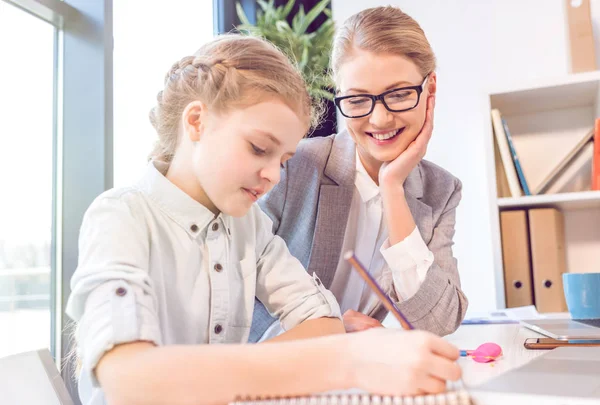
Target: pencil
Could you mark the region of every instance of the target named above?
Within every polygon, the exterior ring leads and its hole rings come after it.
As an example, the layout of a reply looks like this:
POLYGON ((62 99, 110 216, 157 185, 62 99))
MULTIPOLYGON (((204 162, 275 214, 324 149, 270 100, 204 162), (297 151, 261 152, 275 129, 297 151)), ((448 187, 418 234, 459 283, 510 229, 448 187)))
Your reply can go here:
POLYGON ((344 259, 348 261, 359 274, 371 289, 380 299, 386 309, 391 312, 405 330, 413 330, 414 328, 379 285, 358 260, 353 251, 349 250, 344 255, 344 259))

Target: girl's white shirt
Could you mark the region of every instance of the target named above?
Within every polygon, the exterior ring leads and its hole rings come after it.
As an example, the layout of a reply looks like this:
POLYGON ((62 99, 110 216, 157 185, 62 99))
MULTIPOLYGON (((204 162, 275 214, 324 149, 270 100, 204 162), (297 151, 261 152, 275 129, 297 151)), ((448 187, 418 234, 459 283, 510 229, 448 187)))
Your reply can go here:
POLYGON ((108 190, 95 200, 85 214, 79 238, 79 264, 71 282, 72 291, 67 306, 67 314, 77 322, 77 351, 82 363, 79 388, 82 404, 105 404, 104 396, 94 374, 94 369, 103 354, 121 342, 148 341, 157 345, 184 344, 246 343, 251 325, 255 297, 262 301, 272 315, 279 318, 284 329, 288 330, 306 320, 322 317, 340 317, 340 310, 333 294, 324 288, 316 275, 312 278, 289 252, 284 241, 272 233, 272 222, 255 203, 245 216, 238 218, 212 212, 189 196, 164 177, 168 166, 162 162, 150 162, 141 180, 133 187, 108 190))

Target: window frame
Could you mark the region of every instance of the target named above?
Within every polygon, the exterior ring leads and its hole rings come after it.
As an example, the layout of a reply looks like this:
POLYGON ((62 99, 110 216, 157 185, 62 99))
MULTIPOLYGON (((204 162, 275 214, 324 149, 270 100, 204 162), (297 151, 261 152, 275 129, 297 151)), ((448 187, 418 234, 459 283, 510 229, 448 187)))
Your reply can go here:
POLYGON ((233 28, 241 23, 237 15, 236 8, 236 3, 240 4, 249 20, 252 24, 256 23, 256 18, 257 4, 255 0, 239 0, 235 1, 227 0, 213 0, 213 31, 215 35, 226 33, 236 30, 233 28))
POLYGON ((113 186, 113 0, 96 0, 92 2, 84 0, 1 0, 49 23, 55 27, 54 50, 54 82, 53 163, 51 273, 51 351, 73 398, 78 398, 72 376, 72 364, 65 361, 72 347, 70 322, 65 315, 66 304, 70 293, 70 280, 77 266, 79 229, 86 209, 99 194, 113 186))

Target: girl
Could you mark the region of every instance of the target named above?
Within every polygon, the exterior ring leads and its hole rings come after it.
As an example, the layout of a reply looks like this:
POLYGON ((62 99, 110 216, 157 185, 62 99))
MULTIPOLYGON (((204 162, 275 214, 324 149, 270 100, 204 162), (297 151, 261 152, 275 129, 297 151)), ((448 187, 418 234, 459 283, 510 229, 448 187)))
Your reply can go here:
POLYGON ((239 395, 266 395, 301 394, 354 385, 377 391, 435 392, 442 389, 443 380, 458 378, 455 347, 426 335, 426 345, 418 343, 419 334, 372 334, 380 346, 399 340, 411 348, 420 347, 419 356, 408 356, 404 349, 391 357, 406 356, 404 366, 412 367, 403 386, 391 385, 387 387, 374 376, 398 371, 396 364, 376 372, 366 370, 381 361, 385 363, 390 353, 363 346, 370 335, 348 340, 345 336, 251 347, 240 345, 247 341, 256 296, 289 332, 279 337, 280 341, 344 332, 337 303, 318 278, 308 276, 298 261, 290 255, 282 239, 271 234, 272 223, 254 202, 279 182, 281 165, 294 154, 297 145, 310 126, 311 106, 304 82, 282 53, 259 39, 224 35, 201 48, 197 53, 176 63, 168 74, 151 118, 160 138, 144 177, 133 187, 110 190, 98 197, 87 211, 81 228, 79 265, 72 280, 72 291, 67 312, 77 323, 78 353, 82 361, 79 390, 83 404, 201 404, 224 403, 239 395))
MULTIPOLYGON (((275 233, 286 241, 290 250, 311 273, 318 273, 325 286, 333 292, 341 306, 347 332, 379 326, 387 311, 343 259, 343 252, 351 249, 387 290, 400 309, 415 326, 442 335, 452 333, 460 324, 467 308, 467 300, 461 290, 456 260, 452 253, 456 209, 461 197, 461 182, 446 171, 422 158, 432 134, 436 86, 435 57, 420 25, 399 9, 389 6, 367 9, 350 17, 337 32, 332 53, 332 70, 337 87, 336 106, 345 118, 346 129, 336 135, 302 141, 294 158, 286 164, 281 183, 259 202, 263 209, 273 220, 275 233)), ((279 333, 279 326, 258 304, 250 340, 255 341, 279 333)))

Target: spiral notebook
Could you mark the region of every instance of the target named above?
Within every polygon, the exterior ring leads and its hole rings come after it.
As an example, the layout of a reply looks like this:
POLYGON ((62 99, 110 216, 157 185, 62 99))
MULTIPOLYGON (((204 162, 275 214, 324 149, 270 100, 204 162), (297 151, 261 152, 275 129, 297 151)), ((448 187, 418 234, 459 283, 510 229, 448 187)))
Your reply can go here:
POLYGON ((298 397, 263 399, 249 400, 238 400, 230 403, 229 405, 471 405, 471 398, 467 391, 463 390, 451 391, 442 394, 404 397, 396 396, 382 396, 354 393, 329 394, 298 397))

